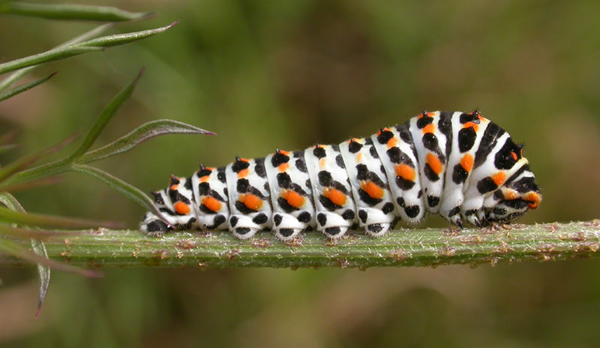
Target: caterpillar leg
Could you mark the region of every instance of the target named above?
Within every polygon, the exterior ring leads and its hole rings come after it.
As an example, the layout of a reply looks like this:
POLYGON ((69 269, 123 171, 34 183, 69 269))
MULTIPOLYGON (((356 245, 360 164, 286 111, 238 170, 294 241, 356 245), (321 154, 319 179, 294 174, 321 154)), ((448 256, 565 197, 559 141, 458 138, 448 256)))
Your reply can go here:
POLYGON ((144 219, 140 224, 140 229, 146 232, 149 236, 158 237, 164 235, 167 231, 171 230, 166 223, 152 213, 149 212, 145 214, 144 219))

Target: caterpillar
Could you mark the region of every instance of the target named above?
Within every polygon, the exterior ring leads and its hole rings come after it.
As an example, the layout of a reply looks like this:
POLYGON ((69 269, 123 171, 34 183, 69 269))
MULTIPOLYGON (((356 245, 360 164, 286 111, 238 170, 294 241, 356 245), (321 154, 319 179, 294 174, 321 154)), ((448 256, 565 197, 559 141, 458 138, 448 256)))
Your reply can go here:
POLYGON ((439 214, 453 224, 461 228, 467 223, 480 227, 495 222, 510 222, 539 205, 542 195, 523 153, 523 145, 515 143, 507 132, 475 111, 470 113, 458 112, 424 112, 399 125, 383 128, 369 138, 352 138, 339 144, 328 145, 318 144, 301 151, 278 150, 264 158, 248 159, 237 157, 234 162, 220 168, 201 167, 190 177, 172 177, 168 189, 152 192, 158 209, 167 218, 165 222, 149 211, 145 216, 140 228, 151 235, 160 235, 172 229, 229 230, 239 239, 248 239, 260 230, 271 229, 280 240, 290 240, 306 229, 315 229, 331 239, 339 239, 353 226, 360 226, 366 234, 376 237, 382 236, 399 220, 414 224, 421 221, 425 213, 439 214))

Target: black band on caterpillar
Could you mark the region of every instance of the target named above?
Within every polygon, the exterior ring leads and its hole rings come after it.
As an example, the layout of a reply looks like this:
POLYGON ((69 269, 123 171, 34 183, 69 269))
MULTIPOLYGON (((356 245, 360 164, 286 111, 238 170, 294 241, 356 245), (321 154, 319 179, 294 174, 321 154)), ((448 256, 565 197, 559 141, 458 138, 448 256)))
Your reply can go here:
MULTIPOLYGON (((399 219, 417 224, 426 212, 437 213, 460 227, 467 222, 480 227, 491 222, 508 222, 538 206, 541 201, 540 190, 522 152, 522 146, 513 142, 508 133, 476 111, 471 113, 455 112, 424 112, 403 124, 381 129, 369 138, 353 138, 338 145, 317 145, 302 151, 291 152, 279 150, 263 159, 236 158, 235 162, 218 169, 202 166, 191 178, 173 177, 168 189, 153 193, 157 207, 176 229, 229 230, 240 239, 251 238, 258 230, 271 229, 282 240, 290 240, 306 229, 314 228, 332 239, 342 237, 351 226, 359 225, 368 235, 381 236, 399 219)), ((140 227, 148 233, 161 234, 170 228, 152 213, 147 213, 140 227)))

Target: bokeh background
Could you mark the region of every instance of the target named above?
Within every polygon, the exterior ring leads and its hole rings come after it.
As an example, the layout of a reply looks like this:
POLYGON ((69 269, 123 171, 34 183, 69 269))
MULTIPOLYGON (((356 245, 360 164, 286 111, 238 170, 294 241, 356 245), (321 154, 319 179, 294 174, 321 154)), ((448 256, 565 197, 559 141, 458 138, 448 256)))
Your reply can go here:
MULTIPOLYGON (((1 129, 19 128, 22 154, 46 147, 74 133, 84 134, 104 105, 145 65, 148 69, 132 99, 122 108, 97 144, 107 143, 149 120, 168 117, 218 132, 218 137, 170 136, 146 142, 136 150, 101 163, 100 167, 147 191, 167 186, 169 174, 187 175, 196 170, 199 162, 214 166, 227 164, 236 156, 261 157, 277 148, 298 150, 318 142, 338 142, 352 136, 368 136, 382 126, 403 122, 423 110, 480 110, 522 142, 545 197, 540 208, 522 218, 521 223, 599 219, 600 194, 600 2, 590 1, 244 1, 95 1, 99 4, 118 6, 129 11, 157 11, 155 19, 116 25, 111 32, 138 30, 180 22, 166 33, 140 42, 62 61, 39 69, 34 76, 59 71, 51 81, 0 105, 1 129)), ((34 320, 37 286, 35 269, 0 269, 0 346, 600 346, 600 260, 574 260, 565 262, 489 266, 353 270, 286 270, 264 269, 230 270, 108 270, 104 279, 92 280, 55 271, 41 318, 34 320)), ((144 210, 93 179, 69 173, 60 184, 17 195, 29 211, 123 221, 135 228, 144 210)), ((0 62, 47 50, 98 25, 4 16, 0 18, 0 62)), ((433 227, 446 224, 435 216, 424 223, 433 227)))

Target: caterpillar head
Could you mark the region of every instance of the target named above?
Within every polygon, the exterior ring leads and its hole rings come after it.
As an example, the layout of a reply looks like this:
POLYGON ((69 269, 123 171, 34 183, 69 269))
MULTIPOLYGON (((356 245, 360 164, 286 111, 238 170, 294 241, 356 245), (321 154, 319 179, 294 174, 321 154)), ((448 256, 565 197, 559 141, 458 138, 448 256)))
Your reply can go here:
POLYGON ((494 192, 494 197, 498 202, 490 210, 487 216, 488 221, 509 222, 525 214, 528 210, 538 208, 542 198, 539 186, 535 182, 535 176, 527 167, 516 179, 509 184, 499 189, 494 192))

